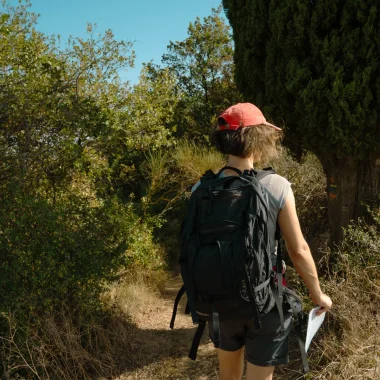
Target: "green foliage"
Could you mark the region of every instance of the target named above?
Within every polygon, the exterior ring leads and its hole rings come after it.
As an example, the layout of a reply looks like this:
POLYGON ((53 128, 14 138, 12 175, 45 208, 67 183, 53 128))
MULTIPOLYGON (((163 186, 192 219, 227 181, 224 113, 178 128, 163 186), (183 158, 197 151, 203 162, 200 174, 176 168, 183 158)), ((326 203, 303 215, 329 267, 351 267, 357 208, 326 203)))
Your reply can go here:
POLYGON ((150 151, 172 147, 175 143, 173 136, 176 130, 174 119, 175 108, 179 100, 179 95, 175 92, 176 80, 168 69, 161 69, 153 74, 150 64, 142 69, 139 82, 126 97, 124 107, 114 111, 112 124, 107 135, 102 136, 99 142, 99 149, 103 151, 108 159, 112 174, 112 183, 116 190, 121 189, 123 195, 133 193, 138 195, 142 192, 140 184, 143 179, 138 169, 144 160, 145 155, 150 151))
POLYGON ((369 225, 364 221, 360 219, 346 228, 344 235, 344 239, 341 250, 345 255, 351 266, 365 270, 369 276, 373 275, 378 277, 380 248, 380 210, 372 210, 371 213, 376 224, 369 225))
POLYGON ((2 294, 0 306, 3 310, 19 309, 36 314, 51 312, 63 303, 72 306, 80 304, 84 311, 99 304, 98 297, 106 281, 110 281, 116 278, 120 268, 127 263, 126 251, 128 232, 133 222, 133 215, 114 201, 110 200, 94 208, 86 198, 75 195, 68 196, 63 202, 50 203, 38 197, 25 196, 15 187, 7 190, 7 196, 2 196, 2 204, 0 222, 0 244, 2 255, 2 260, 0 265, 2 294))
POLYGON ((166 213, 170 211, 175 214, 181 206, 181 202, 189 192, 191 188, 207 170, 211 168, 216 170, 222 166, 224 161, 223 156, 213 149, 191 143, 185 140, 180 140, 171 152, 163 149, 148 152, 145 156, 145 160, 140 167, 143 180, 143 196, 141 199, 141 209, 144 221, 156 227, 161 227, 165 221, 162 219, 166 213))
POLYGON ((126 255, 131 264, 139 266, 144 270, 153 269, 158 269, 164 267, 166 263, 166 256, 163 248, 156 240, 154 236, 154 228, 160 228, 164 222, 163 218, 159 216, 159 217, 148 218, 148 220, 141 221, 141 219, 138 220, 133 224, 128 232, 129 234, 128 241, 129 243, 126 255))
POLYGON ((124 98, 129 92, 129 87, 127 83, 122 83, 119 76, 120 70, 124 70, 134 66, 135 53, 132 49, 132 42, 126 41, 116 41, 112 32, 109 28, 102 34, 96 34, 96 24, 87 24, 87 39, 70 37, 67 49, 58 55, 63 58, 68 62, 67 69, 77 96, 88 96, 96 99, 106 108, 120 107, 126 103, 124 98))
POLYGON ((60 50, 58 38, 50 38, 34 30, 37 17, 28 10, 29 2, 12 7, 4 1, 0 18, 0 37, 3 43, 0 52, 0 183, 2 205, 0 227, 0 243, 5 260, 0 262, 0 277, 5 294, 0 301, 0 310, 16 308, 37 314, 53 310, 63 302, 70 306, 80 305, 84 311, 99 306, 99 295, 106 283, 116 278, 121 268, 136 261, 157 262, 152 240, 152 230, 162 222, 149 216, 143 220, 135 214, 142 208, 130 202, 126 206, 112 195, 118 191, 120 168, 119 161, 138 162, 149 147, 169 145, 170 129, 161 128, 171 117, 175 103, 171 75, 163 71, 160 80, 153 81, 142 76, 142 81, 132 93, 127 83, 122 84, 117 71, 133 65, 134 54, 130 42, 115 40, 111 31, 97 36, 93 25, 88 25, 88 39, 71 38, 65 50, 60 50), (141 228, 141 236, 136 235, 141 228))
POLYGON ((281 156, 277 159, 269 164, 275 169, 277 173, 285 177, 292 185, 292 189, 295 196, 298 216, 303 233, 313 250, 321 247, 320 246, 321 235, 325 235, 328 230, 326 187, 325 176, 321 165, 316 156, 310 153, 304 155, 301 161, 297 161, 290 155, 288 151, 284 150, 281 156))
POLYGON ((203 142, 208 141, 209 130, 217 115, 227 107, 241 99, 233 80, 234 70, 233 59, 233 47, 229 27, 220 15, 222 8, 213 9, 211 16, 205 17, 202 22, 198 17, 188 28, 188 37, 183 41, 170 42, 167 53, 163 55, 162 63, 175 74, 178 81, 177 89, 182 96, 176 110, 175 119, 179 129, 177 136, 187 136, 203 142))
POLYGON ((223 3, 232 26, 235 44, 236 77, 239 88, 247 98, 260 106, 269 114, 285 125, 288 141, 293 144, 302 145, 318 154, 355 157, 360 160, 379 149, 379 137, 380 93, 380 68, 379 64, 380 38, 378 33, 380 8, 377 1, 358 2, 354 0, 345 1, 333 0, 306 1, 254 0, 238 1, 224 0, 223 3))
MULTIPOLYGON (((168 240, 163 228, 169 209, 174 215, 184 194, 207 168, 220 166, 221 156, 196 145, 189 144, 177 145, 181 126, 190 131, 188 136, 202 136, 219 108, 227 106, 237 93, 232 83, 231 43, 227 28, 215 12, 202 24, 198 19, 189 29, 192 46, 186 53, 190 57, 197 55, 188 74, 195 86, 183 88, 185 77, 168 64, 165 69, 148 64, 143 68, 139 83, 132 88, 120 80, 118 72, 133 66, 134 54, 130 41, 116 41, 110 30, 98 36, 94 25, 88 24, 86 38, 70 38, 64 50, 58 37, 49 37, 35 30, 36 16, 29 12, 30 3, 21 1, 15 8, 3 0, 0 18, 0 197, 2 206, 0 210, 0 287, 0 372, 12 377, 49 376, 56 378, 79 378, 106 373, 112 364, 117 340, 93 323, 104 325, 104 304, 101 295, 113 281, 132 273, 133 267, 141 270, 162 268, 167 258, 162 247, 168 240), (194 166, 190 171, 186 160, 192 161, 194 166)), ((173 229, 170 239, 174 242, 177 231, 173 229)))
POLYGON ((158 76, 152 77, 149 72, 149 67, 145 67, 142 71, 139 83, 135 85, 133 91, 127 98, 128 105, 126 111, 120 115, 120 124, 125 133, 125 148, 135 151, 140 155, 145 152, 163 147, 169 147, 174 143, 170 136, 175 130, 175 126, 172 121, 176 105, 179 99, 175 91, 176 81, 174 77, 168 69, 161 69, 158 76))
MULTIPOLYGON (((178 261, 178 239, 181 223, 185 210, 185 200, 190 194, 191 188, 209 168, 216 170, 223 166, 224 157, 213 149, 181 139, 171 150, 161 149, 147 153, 145 160, 140 167, 142 173, 144 195, 141 199, 141 214, 146 225, 153 226, 154 237, 152 249, 148 244, 130 247, 139 257, 150 257, 149 262, 145 259, 139 261, 151 268, 153 262, 156 268, 164 256, 168 263, 178 261), (144 252, 147 246, 149 251, 140 255, 136 252, 144 252), (165 256, 159 251, 165 248, 165 256)), ((136 231, 132 232, 132 235, 138 234, 138 239, 142 241, 148 236, 144 227, 137 226, 143 235, 136 231)))
POLYGON ((0 35, 3 43, 0 52, 0 141, 0 181, 5 182, 17 179, 21 185, 33 191, 44 188, 46 192, 67 186, 71 179, 72 172, 80 161, 85 147, 93 146, 99 137, 107 135, 113 118, 111 107, 122 106, 120 99, 125 95, 124 87, 118 82, 117 70, 133 64, 133 52, 129 54, 131 44, 127 42, 116 42, 108 30, 104 36, 94 37, 92 25, 88 30, 90 34, 89 40, 79 39, 69 40, 69 48, 64 51, 59 50, 57 39, 47 37, 35 30, 36 16, 28 12, 28 3, 13 8, 4 3, 5 10, 0 19, 0 35))

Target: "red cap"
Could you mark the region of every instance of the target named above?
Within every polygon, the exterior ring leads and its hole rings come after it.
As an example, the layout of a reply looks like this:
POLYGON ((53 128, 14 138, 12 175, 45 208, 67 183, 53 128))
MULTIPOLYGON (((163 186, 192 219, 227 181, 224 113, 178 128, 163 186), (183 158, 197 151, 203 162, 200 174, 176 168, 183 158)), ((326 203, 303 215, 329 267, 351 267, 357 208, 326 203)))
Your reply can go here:
POLYGON ((223 125, 219 125, 219 130, 236 130, 240 127, 247 127, 259 125, 264 124, 272 127, 277 130, 281 130, 281 129, 270 123, 266 121, 266 120, 259 108, 254 105, 250 103, 239 103, 232 106, 225 110, 218 118, 223 118, 227 123, 223 125))

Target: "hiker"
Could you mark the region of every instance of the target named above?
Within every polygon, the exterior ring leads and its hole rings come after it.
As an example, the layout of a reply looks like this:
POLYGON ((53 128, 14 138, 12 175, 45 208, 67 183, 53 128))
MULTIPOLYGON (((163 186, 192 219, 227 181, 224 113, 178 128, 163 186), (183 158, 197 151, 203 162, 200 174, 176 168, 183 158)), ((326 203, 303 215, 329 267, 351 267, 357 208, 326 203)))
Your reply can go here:
MULTIPOLYGON (((302 314, 302 305, 297 312, 297 296, 286 287, 281 253, 280 234, 284 238, 289 255, 298 273, 308 287, 312 301, 320 307, 318 314, 328 311, 332 305, 331 299, 321 290, 315 265, 309 247, 302 234, 296 210, 294 196, 289 182, 271 170, 255 171, 255 164, 268 161, 277 155, 281 129, 267 122, 261 111, 251 103, 239 103, 225 110, 218 118, 218 125, 213 133, 213 141, 217 149, 228 156, 227 165, 216 174, 209 170, 193 188, 181 234, 182 245, 180 261, 184 285, 177 296, 171 324, 172 329, 179 300, 186 290, 188 300, 187 311, 191 312, 194 322, 199 324, 190 352, 189 357, 195 360, 197 349, 205 326, 208 321, 209 335, 217 350, 219 362, 220 380, 242 379, 244 364, 244 346, 247 360, 246 380, 271 380, 276 365, 288 363, 288 340, 293 317, 302 314), (234 311, 230 318, 227 313, 234 311), (242 303, 249 306, 239 307, 242 303)), ((304 345, 300 342, 304 371, 308 371, 307 360, 304 345)), ((299 342, 302 334, 298 331, 297 335, 299 342)))
MULTIPOLYGON (((244 346, 246 346, 247 370, 247 380, 271 380, 275 365, 288 363, 288 336, 290 329, 290 313, 286 316, 285 325, 287 332, 278 340, 270 333, 266 336, 265 332, 279 329, 279 320, 276 306, 263 319, 263 332, 254 330, 250 320, 220 322, 220 348, 217 349, 220 369, 220 380, 230 380, 241 379, 243 374, 244 358, 244 346)), ((261 111, 251 103, 242 103, 233 106, 224 111, 218 119, 218 126, 213 135, 213 140, 218 150, 228 156, 227 166, 236 168, 242 171, 252 169, 257 162, 267 161, 277 153, 276 145, 281 135, 281 130, 266 121, 261 111)), ((302 234, 297 215, 294 196, 289 181, 275 173, 262 179, 262 185, 268 190, 269 206, 269 230, 272 235, 271 242, 275 241, 275 230, 277 221, 286 244, 287 250, 295 268, 304 281, 309 290, 312 301, 321 307, 317 314, 325 312, 331 308, 333 301, 321 290, 315 265, 309 247, 302 234)), ((226 176, 239 175, 230 168, 221 173, 226 176)), ((213 324, 208 324, 211 332, 213 324)))

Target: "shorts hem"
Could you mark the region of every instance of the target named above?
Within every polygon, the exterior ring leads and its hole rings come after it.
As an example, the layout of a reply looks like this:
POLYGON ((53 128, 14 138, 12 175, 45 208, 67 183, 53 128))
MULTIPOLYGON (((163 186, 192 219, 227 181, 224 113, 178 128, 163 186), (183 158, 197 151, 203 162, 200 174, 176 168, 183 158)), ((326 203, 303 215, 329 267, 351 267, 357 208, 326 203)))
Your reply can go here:
MULTIPOLYGON (((228 348, 222 347, 218 347, 220 349, 225 351, 232 352, 236 351, 240 349, 246 345, 244 344, 239 345, 241 346, 234 346, 233 348, 229 347, 228 348)), ((211 341, 214 345, 214 348, 216 348, 213 339, 209 333, 209 337, 211 341)))
POLYGON ((266 367, 275 366, 289 363, 289 356, 286 357, 277 359, 264 362, 257 360, 253 360, 249 358, 247 358, 247 361, 252 364, 257 366, 266 367))
MULTIPOLYGON (((245 346, 243 345, 241 346, 236 348, 232 348, 218 347, 220 350, 230 352, 234 352, 239 350, 243 347, 245 346)), ((214 346, 216 349, 215 345, 214 346)))

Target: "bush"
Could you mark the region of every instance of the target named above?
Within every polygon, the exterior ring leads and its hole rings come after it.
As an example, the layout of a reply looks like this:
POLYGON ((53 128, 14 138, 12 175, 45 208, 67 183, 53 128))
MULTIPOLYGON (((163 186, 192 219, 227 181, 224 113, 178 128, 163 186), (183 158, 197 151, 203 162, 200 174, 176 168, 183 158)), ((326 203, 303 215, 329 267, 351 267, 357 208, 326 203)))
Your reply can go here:
POLYGON ((154 218, 143 219, 136 216, 136 206, 131 202, 124 206, 116 199, 94 199, 93 195, 61 193, 55 203, 34 195, 27 195, 15 186, 3 189, 0 213, 0 249, 2 253, 0 264, 0 372, 11 378, 58 378, 62 379, 89 378, 93 375, 110 374, 120 363, 121 350, 128 350, 127 327, 114 316, 108 316, 101 294, 124 273, 122 269, 137 265, 152 268, 162 265, 161 250, 153 241, 152 229, 158 221, 154 218))
POLYGON ((297 212, 303 232, 307 240, 311 241, 320 235, 327 234, 328 230, 327 205, 326 186, 326 179, 321 165, 316 156, 311 153, 306 154, 300 162, 296 161, 285 149, 280 158, 270 163, 273 166, 277 173, 283 176, 292 184, 292 188, 295 196, 297 208, 297 212))
POLYGON ((316 369, 312 374, 313 378, 324 379, 378 379, 380 375, 380 336, 378 331, 380 324, 380 276, 379 272, 380 236, 379 231, 380 227, 379 210, 374 215, 378 225, 368 226, 362 220, 346 228, 344 241, 337 252, 333 252, 336 257, 336 263, 328 279, 324 281, 323 286, 326 292, 333 299, 333 307, 325 325, 325 333, 312 348, 312 359, 316 364, 316 369))
MULTIPOLYGON (((148 154, 142 168, 146 182, 144 202, 145 202, 145 215, 162 215, 166 213, 167 221, 156 235, 164 242, 169 251, 168 257, 178 257, 178 236, 181 221, 185 211, 185 199, 189 196, 191 188, 207 170, 211 169, 217 171, 226 164, 226 158, 214 149, 183 140, 178 143, 171 153, 160 150, 148 154)), ((304 156, 302 162, 298 162, 284 149, 279 159, 266 164, 273 167, 277 173, 288 179, 291 183, 296 198, 297 210, 304 234, 313 252, 326 248, 328 228, 325 176, 318 159, 310 153, 304 156)))
POLYGON ((22 310, 27 313, 43 314, 53 311, 64 302, 69 305, 81 305, 83 309, 96 307, 98 303, 98 296, 102 290, 106 281, 111 281, 115 279, 120 268, 127 263, 126 251, 129 226, 133 221, 126 208, 112 200, 106 201, 96 207, 92 207, 86 199, 76 195, 71 195, 61 202, 51 203, 35 196, 24 195, 16 189, 6 191, 6 196, 2 197, 2 207, 0 211, 0 248, 2 255, 0 266, 2 295, 0 301, 1 310, 22 310))
MULTIPOLYGON (((147 154, 141 168, 144 180, 144 192, 145 196, 141 199, 142 215, 147 224, 161 227, 154 230, 155 240, 161 243, 166 252, 166 259, 176 261, 178 254, 178 239, 181 221, 185 210, 185 199, 189 196, 191 188, 208 169, 216 170, 222 167, 224 162, 223 156, 213 149, 182 140, 175 147, 172 151, 156 150, 147 154)), ((156 243, 151 252, 156 252, 159 247, 156 243)), ((137 245, 135 252, 141 251, 137 245)), ((145 252, 141 257, 147 257, 145 252)), ((143 240, 142 236, 136 237, 143 240)), ((148 261, 144 258, 143 262, 148 261)))
POLYGON ((370 225, 366 224, 361 218, 355 223, 350 225, 344 232, 344 241, 341 248, 342 253, 351 266, 365 270, 368 276, 375 278, 379 277, 378 272, 379 268, 380 246, 380 210, 373 210, 371 213, 376 224, 370 225))

